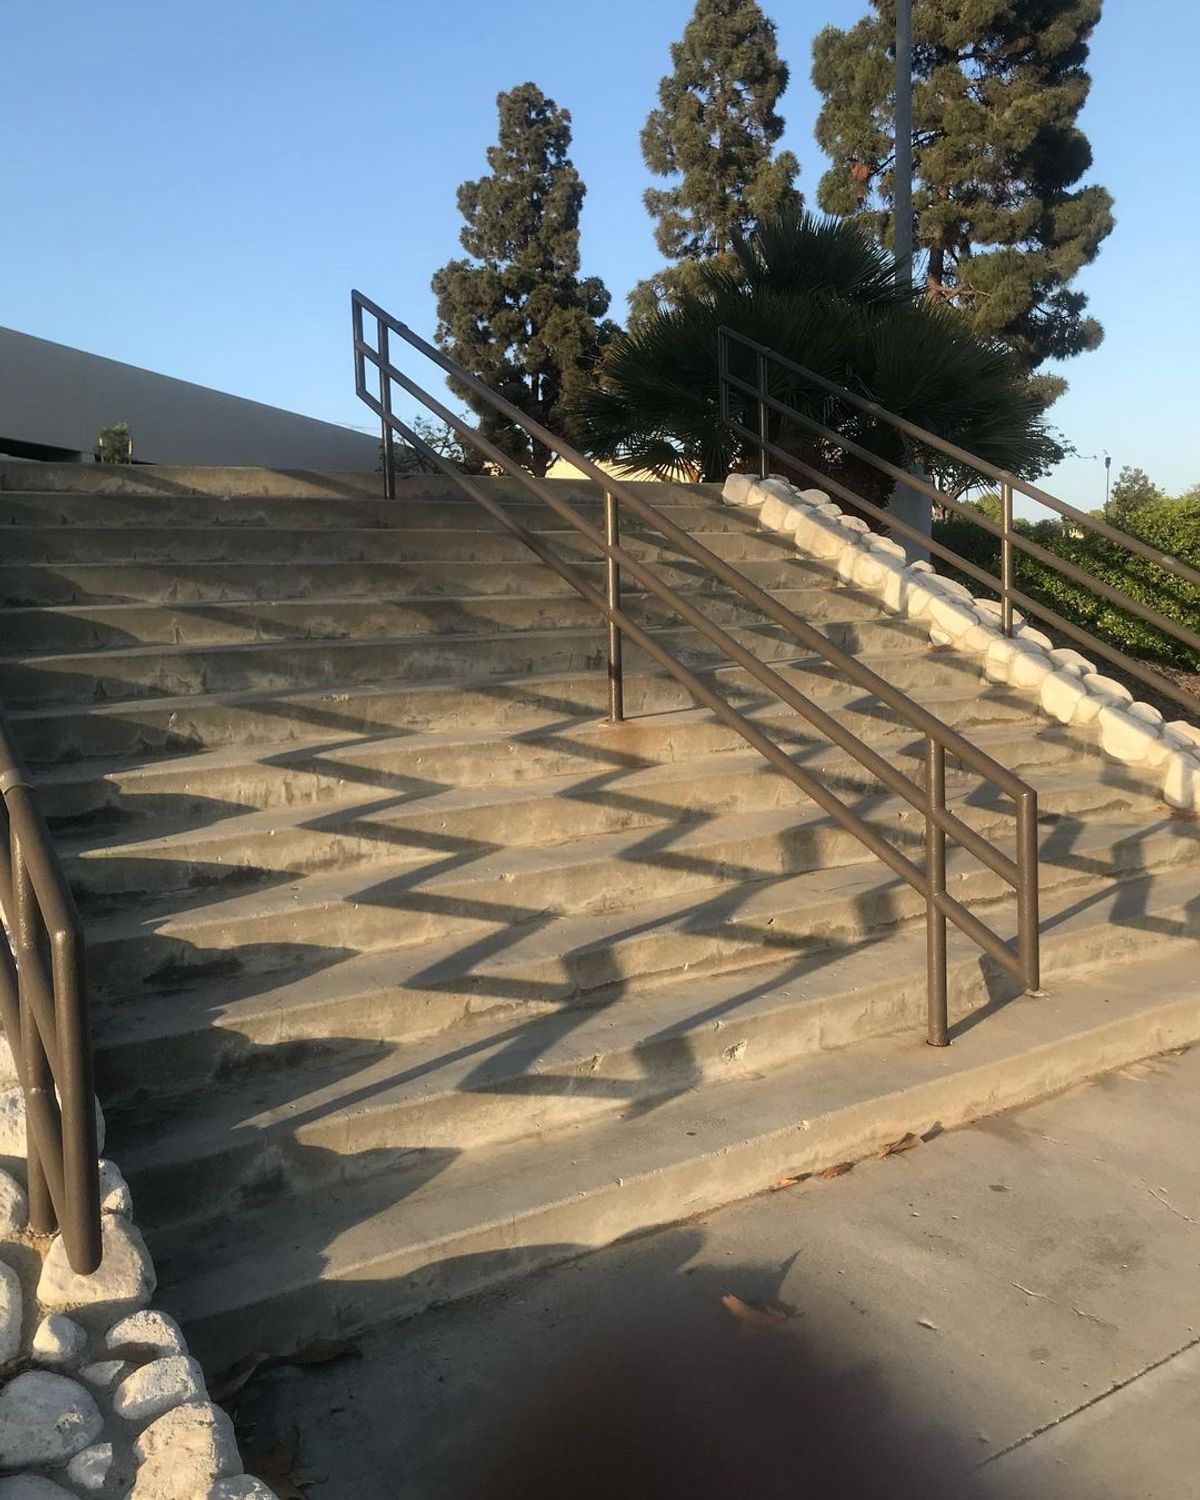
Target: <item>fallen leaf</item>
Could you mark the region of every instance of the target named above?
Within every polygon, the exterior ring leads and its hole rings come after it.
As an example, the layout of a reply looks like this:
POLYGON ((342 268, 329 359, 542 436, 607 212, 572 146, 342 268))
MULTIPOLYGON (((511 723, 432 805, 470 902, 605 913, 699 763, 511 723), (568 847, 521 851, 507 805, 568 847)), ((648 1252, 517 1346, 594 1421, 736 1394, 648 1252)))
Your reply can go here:
POLYGON ((801 1175, 785 1177, 775 1182, 772 1187, 772 1191, 785 1190, 801 1183, 804 1179, 801 1175))
POLYGON ((273 1490, 278 1500, 307 1500, 305 1492, 295 1477, 295 1469, 299 1451, 299 1428, 294 1428, 253 1468, 252 1475, 260 1479, 273 1490))
POLYGON ((731 1315, 745 1327, 757 1329, 773 1328, 795 1315, 779 1307, 768 1304, 752 1304, 731 1293, 725 1293, 721 1299, 722 1304, 731 1315))
POLYGON ((918 1325, 931 1331, 940 1331, 937 1324, 926 1318, 919 1318, 917 1321, 918 1325))
POLYGON ((317 1340, 297 1350, 294 1354, 280 1358, 279 1362, 299 1366, 327 1363, 346 1358, 361 1358, 362 1352, 360 1346, 350 1340, 317 1340))
POLYGON ((253 1353, 242 1358, 215 1378, 209 1385, 209 1394, 215 1402, 224 1402, 241 1391, 258 1370, 271 1357, 265 1353, 253 1353))
POLYGON ((852 1170, 854 1163, 850 1162, 841 1162, 825 1169, 816 1175, 823 1180, 832 1180, 848 1173, 852 1170))
POLYGON ((920 1138, 911 1132, 906 1132, 902 1137, 886 1146, 878 1153, 879 1157, 883 1158, 909 1151, 920 1144, 920 1138))

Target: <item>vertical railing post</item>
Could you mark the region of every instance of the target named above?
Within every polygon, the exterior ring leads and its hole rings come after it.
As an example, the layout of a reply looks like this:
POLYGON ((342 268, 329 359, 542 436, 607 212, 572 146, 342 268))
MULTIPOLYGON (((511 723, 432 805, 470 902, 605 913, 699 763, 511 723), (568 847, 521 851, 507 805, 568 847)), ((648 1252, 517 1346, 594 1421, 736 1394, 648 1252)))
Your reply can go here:
POLYGON ((42 923, 20 840, 14 833, 12 839, 13 940, 17 961, 21 1033, 25 1078, 27 1175, 30 1229, 36 1234, 46 1235, 54 1232, 58 1226, 45 1169, 32 1124, 33 1117, 40 1112, 45 1102, 55 1100, 54 1078, 37 1023, 31 996, 31 989, 39 963, 42 940, 42 923))
POLYGON ((760 479, 766 479, 770 473, 768 446, 769 442, 768 411, 766 400, 768 389, 768 366, 766 356, 759 353, 757 357, 758 423, 759 447, 760 452, 759 471, 760 479))
POLYGON ((719 414, 722 421, 728 423, 730 419, 730 396, 728 378, 728 361, 729 353, 727 336, 724 329, 718 331, 718 378, 719 414))
POLYGON ((1027 994, 1041 995, 1040 970, 1040 911, 1037 793, 1030 787, 1022 795, 1017 808, 1018 922, 1018 944, 1027 994))
POLYGON ((945 749, 930 735, 926 741, 925 771, 926 777, 927 957, 928 1043, 939 1047, 948 1046, 947 920, 940 907, 939 899, 946 891, 946 836, 938 818, 945 808, 945 749))
POLYGON ((385 367, 390 363, 390 346, 388 329, 381 319, 377 319, 377 346, 379 361, 379 399, 382 410, 381 421, 383 452, 384 497, 393 500, 396 492, 392 428, 389 420, 392 414, 391 403, 391 380, 385 367))
POLYGON ((1012 486, 1006 481, 1002 481, 1000 491, 1002 516, 1001 585, 1002 631, 1007 638, 1013 635, 1013 607, 1011 598, 1013 578, 1013 549, 1012 545, 1013 503, 1012 486))
MULTIPOLYGON (((610 618, 608 624, 607 662, 609 694, 609 720, 614 723, 623 721, 623 682, 622 633, 616 621, 610 618)), ((606 491, 604 495, 605 540, 610 547, 618 546, 620 541, 618 502, 612 492, 606 491)), ((621 608, 621 580, 619 564, 610 556, 606 556, 606 601, 611 611, 621 608)))

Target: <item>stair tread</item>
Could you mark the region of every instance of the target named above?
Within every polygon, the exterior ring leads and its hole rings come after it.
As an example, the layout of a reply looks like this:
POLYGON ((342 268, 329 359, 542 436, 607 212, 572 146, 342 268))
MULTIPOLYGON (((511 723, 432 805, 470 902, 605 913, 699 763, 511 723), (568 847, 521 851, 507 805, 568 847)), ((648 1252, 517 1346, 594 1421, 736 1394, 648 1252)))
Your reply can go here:
MULTIPOLYGON (((271 1076, 257 1073, 242 1081, 230 1079, 206 1098, 204 1114, 197 1114, 182 1096, 133 1110, 136 1127, 123 1152, 126 1175, 218 1153, 241 1132, 289 1133, 334 1115, 358 1115, 416 1107, 438 1096, 510 1089, 552 1094, 546 1083, 559 1073, 565 1094, 577 1080, 582 1094, 604 1059, 614 1057, 633 1069, 649 1044, 671 1039, 681 1044, 710 1032, 726 1043, 728 1072, 757 1064, 762 1057, 738 1035, 770 1013, 847 997, 865 1008, 873 994, 908 985, 923 1003, 926 975, 923 926, 917 924, 832 952, 754 970, 749 983, 745 973, 714 975, 637 988, 612 1003, 501 1018, 477 1017, 433 1037, 386 1046, 348 1070, 345 1057, 317 1057, 271 1076), (170 1131, 154 1127, 170 1116, 170 1131)), ((1113 923, 1140 929, 1139 959, 1176 942, 1194 894, 1194 876, 1165 875, 1148 880, 1139 892, 1140 911, 1130 923, 1128 892, 1111 887, 1097 900, 1081 903, 1076 892, 1056 893, 1043 912, 1043 986, 1052 991, 1062 974, 1055 953, 1069 939, 1101 931, 1113 923)), ((989 964, 968 941, 954 931, 950 945, 950 964, 976 975, 989 964)))
MULTIPOLYGON (((822 1155, 822 1121, 863 1117, 855 1156, 879 1150, 906 1129, 920 1136, 946 1123, 944 1082, 959 1078, 997 1109, 1005 1107, 1004 1065, 1048 1054, 1048 1070, 1074 1080, 1057 1053, 1091 1032, 1110 1033, 1131 1020, 1184 1015, 1192 1028, 1199 998, 1191 951, 1168 953, 1140 970, 1133 986, 1120 965, 1063 979, 1053 1000, 1016 999, 970 1033, 971 1045, 933 1050, 911 1034, 871 1038, 772 1070, 769 1088, 753 1073, 698 1091, 684 1091, 635 1116, 461 1153, 429 1151, 427 1167, 394 1180, 383 1174, 323 1187, 318 1195, 291 1194, 260 1210, 242 1208, 202 1236, 194 1228, 158 1239, 158 1256, 167 1269, 167 1304, 185 1319, 206 1319, 271 1301, 310 1284, 318 1264, 326 1281, 347 1277, 360 1283, 374 1272, 392 1279, 473 1249, 544 1242, 536 1217, 552 1205, 576 1205, 581 1212, 568 1219, 580 1239, 560 1244, 557 1259, 608 1242, 626 1229, 618 1198, 670 1171, 684 1174, 671 1198, 671 1222, 727 1202, 732 1171, 745 1193, 766 1189, 779 1178, 830 1164, 822 1155)), ((422 1302, 422 1287, 414 1285, 412 1309, 422 1302)))

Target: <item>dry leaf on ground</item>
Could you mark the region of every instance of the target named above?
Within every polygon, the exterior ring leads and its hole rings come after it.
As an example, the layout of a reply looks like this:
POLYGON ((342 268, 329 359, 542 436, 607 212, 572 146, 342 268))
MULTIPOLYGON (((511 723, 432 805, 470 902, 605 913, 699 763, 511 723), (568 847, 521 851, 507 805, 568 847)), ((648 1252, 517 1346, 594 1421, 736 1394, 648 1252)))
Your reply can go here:
POLYGON ((773 1328, 786 1321, 795 1314, 782 1308, 768 1304, 751 1304, 732 1293, 725 1293, 721 1299, 722 1305, 743 1326, 756 1329, 773 1328))
POLYGON ((877 1155, 882 1158, 903 1153, 913 1149, 921 1143, 920 1138, 911 1132, 906 1132, 903 1136, 882 1148, 877 1155))
POLYGON ((268 1361, 270 1357, 267 1353, 254 1353, 244 1357, 219 1375, 210 1383, 209 1392, 211 1399, 216 1402, 224 1402, 241 1391, 262 1365, 268 1361))
POLYGON ((817 1174, 821 1180, 832 1180, 848 1173, 853 1169, 854 1162, 842 1162, 831 1166, 817 1174))

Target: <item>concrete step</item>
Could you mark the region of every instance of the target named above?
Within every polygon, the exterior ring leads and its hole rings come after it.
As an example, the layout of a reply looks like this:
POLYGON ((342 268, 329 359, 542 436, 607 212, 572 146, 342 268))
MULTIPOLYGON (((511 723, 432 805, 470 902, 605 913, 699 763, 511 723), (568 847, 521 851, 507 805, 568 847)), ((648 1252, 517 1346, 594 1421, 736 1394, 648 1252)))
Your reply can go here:
MULTIPOLYGON (((271 564, 319 561, 529 562, 530 553, 523 541, 508 533, 483 529, 474 524, 478 511, 471 511, 462 525, 420 529, 413 527, 320 528, 228 527, 189 528, 157 527, 7 527, 3 533, 5 556, 9 564, 140 564, 161 566, 238 561, 271 564)), ((726 560, 766 560, 794 555, 792 541, 741 527, 715 526, 692 533, 700 543, 726 560)), ((539 528, 539 534, 562 558, 596 560, 595 547, 565 522, 557 529, 539 528)), ((679 554, 655 534, 629 531, 624 542, 629 552, 650 562, 673 559, 679 554)))
MULTIPOLYGON (((341 563, 319 557, 281 562, 173 562, 158 566, 107 563, 7 564, 0 557, 0 606, 15 607, 87 605, 231 603, 257 601, 276 603, 314 599, 445 597, 462 600, 477 596, 538 597, 577 596, 570 585, 539 560, 508 561, 501 569, 491 562, 381 561, 371 558, 341 563)), ((741 559, 736 566, 743 575, 769 591, 793 586, 827 590, 839 588, 822 569, 793 553, 765 559, 741 559)), ((706 591, 721 588, 699 564, 682 558, 656 562, 656 576, 673 588, 706 591)), ((575 569, 596 587, 603 588, 603 563, 579 560, 575 569)), ((627 579, 626 586, 636 592, 638 585, 627 579)))
MULTIPOLYGON (((600 619, 594 607, 576 594, 536 596, 482 595, 464 599, 412 596, 350 600, 336 597, 286 601, 175 603, 168 606, 118 605, 0 609, 0 641, 7 656, 30 658, 143 645, 205 646, 291 640, 399 638, 409 636, 548 630, 595 630, 600 619)), ((879 620, 878 603, 855 590, 781 587, 772 591, 776 599, 811 623, 879 620)), ((760 611, 729 590, 686 590, 690 598, 715 624, 750 623, 762 618, 760 611)), ((666 602, 632 589, 623 595, 623 607, 640 626, 677 624, 678 613, 666 602)))
MULTIPOLYGON (((151 992, 162 992, 168 1005, 188 985, 227 985, 240 995, 285 984, 363 953, 389 953, 406 999, 396 1003, 397 1023, 430 1030, 461 1017, 465 991, 474 1010, 535 993, 557 1003, 581 992, 683 969, 693 973, 746 966, 771 958, 774 947, 856 940, 864 933, 924 911, 920 894, 888 873, 858 841, 822 814, 785 808, 659 831, 623 831, 548 849, 452 851, 373 881, 371 870, 288 879, 215 899, 212 892, 142 902, 134 911, 89 920, 89 959, 96 1001, 109 1009, 157 1004, 151 992)), ((1089 810, 1060 816, 1042 836, 1042 890, 1094 880, 1114 881, 1195 860, 1200 841, 1194 826, 1166 818, 1148 827, 1145 812, 1089 810)), ((897 799, 880 798, 858 810, 896 843, 920 859, 921 818, 897 799)), ((949 854, 954 894, 964 901, 1007 897, 1008 887, 958 849, 949 854)), ((960 806, 962 817, 1003 848, 1011 838, 1011 810, 994 804, 960 806)))
MULTIPOLYGON (((306 687, 342 688, 385 681, 397 675, 410 682, 451 677, 467 680, 483 675, 598 672, 604 662, 604 623, 597 615, 595 624, 580 628, 529 629, 285 641, 256 641, 238 645, 190 646, 155 645, 18 659, 0 657, 0 693, 11 706, 82 703, 258 690, 267 692, 306 687)), ((869 652, 906 642, 919 649, 925 634, 916 626, 875 619, 823 621, 823 633, 844 650, 869 652)), ((782 627, 754 622, 726 627, 733 639, 767 663, 813 657, 782 627)), ((721 650, 689 626, 652 626, 654 637, 684 666, 715 664, 723 658, 721 650)), ((634 673, 656 666, 637 645, 626 643, 625 659, 634 673)))
MULTIPOLYGON (((187 753, 214 747, 311 742, 317 733, 349 737, 486 728, 515 735, 552 723, 602 719, 607 711, 607 677, 597 669, 421 681, 399 680, 309 690, 207 692, 183 697, 9 709, 8 718, 28 762, 39 767, 69 761, 187 753)), ((955 693, 973 695, 978 707, 967 711, 963 723, 993 722, 997 717, 1028 716, 1028 705, 1014 695, 982 686, 976 664, 924 647, 904 652, 895 641, 891 651, 862 654, 861 660, 924 703, 955 693)), ((856 706, 877 719, 890 717, 878 702, 836 675, 826 663, 772 664, 781 676, 826 708, 849 712, 856 706)), ((626 667, 625 712, 630 719, 691 708, 690 694, 671 677, 626 667)), ((740 667, 716 667, 700 673, 737 706, 749 708, 774 700, 740 667)))
MULTIPOLYGON (((808 797, 755 751, 745 750, 639 769, 586 770, 479 787, 447 787, 428 777, 383 796, 365 795, 361 784, 349 783, 315 807, 298 795, 290 806, 239 812, 222 803, 227 815, 204 821, 173 811, 168 821, 122 842, 110 828, 83 840, 59 840, 60 851, 75 894, 82 901, 187 890, 331 870, 406 863, 428 858, 432 851, 548 846, 624 829, 651 828, 779 807, 811 808, 808 797)), ((1044 811, 1066 814, 1101 805, 1153 805, 1152 791, 1131 781, 1123 794, 1076 766, 1064 745, 1009 733, 983 739, 984 747, 1012 768, 1037 766, 1044 811), (1049 772, 1055 764, 1066 768, 1056 779, 1049 772)), ((843 796, 868 797, 880 790, 878 780, 850 755, 827 743, 798 750, 793 759, 843 796)), ((895 737, 887 744, 888 759, 919 785, 924 772, 925 741, 895 737)), ((977 772, 951 764, 948 786, 954 799, 982 793, 977 772)))
MULTIPOLYGON (((312 1192, 386 1169, 395 1180, 429 1152, 475 1150, 646 1109, 685 1090, 694 1090, 889 1033, 920 1030, 927 1000, 926 974, 908 935, 893 936, 765 972, 752 987, 730 974, 620 994, 599 1005, 499 1022, 479 1021, 433 1039, 379 1048, 373 1055, 338 1047, 286 1069, 262 1069, 226 1084, 201 1113, 187 1099, 155 1099, 109 1111, 109 1128, 130 1139, 124 1168, 136 1190, 140 1220, 147 1228, 203 1220, 282 1193, 312 1192)), ((1052 997, 1058 981, 1085 966, 1150 959, 1179 943, 1178 933, 1161 932, 1161 919, 1137 927, 1111 921, 1111 907, 1066 909, 1052 905, 1043 957, 1043 987, 1052 997)), ((951 1014, 960 1022, 1017 998, 1018 982, 962 943, 956 945, 951 984, 951 1014)), ((1143 882, 1136 893, 1148 912, 1166 910, 1178 922, 1182 882, 1168 878, 1143 882)))
MULTIPOLYGON (((235 1211, 200 1228, 192 1223, 152 1234, 164 1304, 186 1322, 193 1349, 214 1369, 254 1349, 289 1349, 458 1297, 649 1227, 698 1214, 776 1183, 874 1154, 909 1132, 922 1136, 1056 1091, 1086 1078, 1200 1037, 1200 1002, 1189 942, 1177 938, 1097 968, 1066 965, 1055 976, 1053 997, 997 1003, 948 1050, 922 1046, 910 1009, 905 1030, 773 1063, 748 1044, 744 1054, 720 1061, 698 1089, 684 1065, 671 1090, 639 1103, 638 1083, 617 1072, 615 1089, 624 1108, 556 1131, 466 1150, 435 1130, 427 1145, 356 1149, 357 1119, 369 1140, 370 1097, 353 1098, 353 1078, 346 1081, 343 1132, 331 1124, 322 1144, 300 1143, 320 1123, 327 1100, 298 1097, 274 1177, 240 1199, 235 1211), (350 1161, 365 1172, 336 1175, 350 1161)), ((923 971, 923 947, 917 934, 886 946, 893 973, 923 971)), ((1148 924, 1178 935, 1189 930, 1185 908, 1155 905, 1143 914, 1148 924)), ((530 1072, 532 1093, 540 1076, 550 1100, 573 1079, 530 1072)), ((870 972, 874 994, 888 986, 877 949, 870 972)), ((1120 916, 1111 907, 1092 927, 1097 934, 1120 916)), ((724 1029, 726 1045, 741 1033, 732 1019, 724 1029)), ((600 1096, 613 1081, 600 1074, 593 1093, 600 1096)), ((677 1059, 701 1033, 686 1031, 677 1059)), ((253 1117, 240 1123, 247 1134, 262 1127, 253 1117)))

